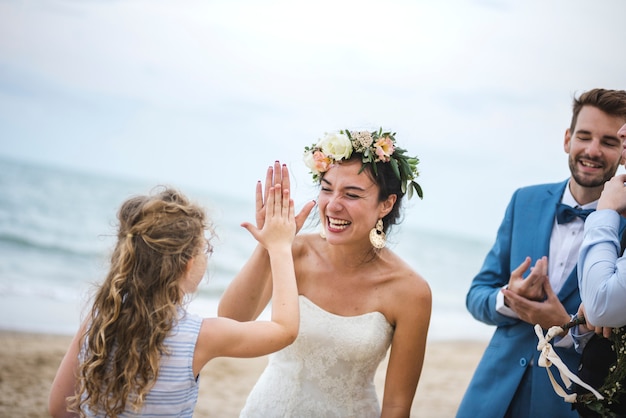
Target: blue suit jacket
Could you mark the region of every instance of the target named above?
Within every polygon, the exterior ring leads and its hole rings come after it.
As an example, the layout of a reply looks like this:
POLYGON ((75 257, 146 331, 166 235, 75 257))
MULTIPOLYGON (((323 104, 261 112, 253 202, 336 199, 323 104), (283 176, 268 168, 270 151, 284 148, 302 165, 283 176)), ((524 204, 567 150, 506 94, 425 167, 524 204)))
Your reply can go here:
MULTIPOLYGON (((458 410, 457 418, 503 418, 524 374, 528 369, 532 390, 520 400, 530 408, 530 417, 578 417, 569 404, 556 394, 549 380, 546 369, 537 366, 539 354, 537 347, 538 339, 532 325, 520 320, 502 315, 495 310, 497 293, 508 283, 511 271, 520 265, 528 255, 533 262, 544 256, 549 256, 549 245, 557 204, 560 200, 568 181, 561 183, 538 185, 518 189, 513 195, 498 231, 497 238, 480 271, 473 280, 466 298, 468 311, 478 320, 497 327, 495 332, 475 372, 458 410)), ((557 295, 568 313, 576 313, 581 301, 578 290, 576 267, 574 268, 557 295)), ((554 348, 571 371, 577 371, 579 356, 572 347, 567 349, 554 348)), ((558 371, 553 367, 552 373, 563 387, 558 371)))

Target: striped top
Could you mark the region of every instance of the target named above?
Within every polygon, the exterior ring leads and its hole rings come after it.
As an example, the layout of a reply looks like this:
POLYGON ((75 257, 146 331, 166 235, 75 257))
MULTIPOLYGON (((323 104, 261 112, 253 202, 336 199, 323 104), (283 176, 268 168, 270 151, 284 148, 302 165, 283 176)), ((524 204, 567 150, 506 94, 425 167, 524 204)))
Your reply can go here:
POLYGON ((199 385, 199 381, 194 377, 192 367, 195 347, 202 322, 202 318, 181 310, 182 316, 177 324, 173 329, 171 335, 165 338, 164 344, 171 354, 161 357, 159 373, 156 383, 147 395, 142 408, 137 414, 128 409, 118 417, 138 417, 151 418, 174 417, 192 417, 197 400, 199 385))

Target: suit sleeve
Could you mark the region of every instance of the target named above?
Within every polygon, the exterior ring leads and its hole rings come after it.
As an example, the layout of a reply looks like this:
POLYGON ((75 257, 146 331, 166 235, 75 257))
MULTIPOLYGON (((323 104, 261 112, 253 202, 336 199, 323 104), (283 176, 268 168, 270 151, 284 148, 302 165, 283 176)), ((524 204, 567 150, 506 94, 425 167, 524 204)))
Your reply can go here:
POLYGON ((496 298, 502 287, 509 283, 511 269, 510 262, 514 212, 515 212, 515 203, 519 190, 514 193, 505 213, 504 218, 498 230, 496 241, 486 257, 479 273, 474 277, 466 298, 466 307, 474 318, 486 324, 499 326, 517 323, 520 320, 500 314, 496 310, 496 298))

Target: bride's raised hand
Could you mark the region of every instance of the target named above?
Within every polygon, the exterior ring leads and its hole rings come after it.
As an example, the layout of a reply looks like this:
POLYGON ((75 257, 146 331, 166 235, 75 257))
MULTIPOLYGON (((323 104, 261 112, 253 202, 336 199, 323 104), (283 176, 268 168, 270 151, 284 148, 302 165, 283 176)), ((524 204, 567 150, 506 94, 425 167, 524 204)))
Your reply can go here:
MULTIPOLYGON (((263 184, 259 180, 256 185, 255 208, 255 215, 257 228, 262 229, 265 221, 265 216, 267 200, 270 193, 270 189, 276 184, 283 184, 281 179, 275 179, 274 173, 279 173, 282 177, 282 172, 279 161, 275 161, 274 166, 269 166, 266 172, 266 175, 263 193, 263 184)), ((289 184, 288 184, 282 188, 289 190, 289 184)))
MULTIPOLYGON (((262 229, 265 221, 265 210, 267 202, 267 198, 270 193, 270 190, 274 185, 279 184, 282 186, 282 190, 290 190, 290 180, 289 171, 286 164, 281 164, 278 160, 274 162, 273 166, 269 166, 266 173, 265 183, 264 187, 261 181, 257 182, 255 204, 256 209, 255 211, 257 228, 262 229)), ((302 227, 306 219, 315 205, 315 201, 308 201, 296 216, 296 234, 302 227)))

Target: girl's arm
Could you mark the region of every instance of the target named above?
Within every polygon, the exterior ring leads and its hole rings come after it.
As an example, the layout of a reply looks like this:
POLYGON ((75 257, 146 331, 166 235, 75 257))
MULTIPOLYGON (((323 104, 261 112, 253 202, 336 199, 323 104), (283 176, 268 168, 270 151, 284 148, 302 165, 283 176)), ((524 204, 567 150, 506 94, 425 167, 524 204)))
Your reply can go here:
MULTIPOLYGON (((218 316, 225 317, 241 321, 247 321, 256 319, 266 307, 272 295, 272 286, 270 258, 266 249, 261 245, 257 245, 253 253, 240 271, 234 278, 221 297, 218 307, 218 316)), ((263 228, 265 221, 267 199, 270 188, 276 184, 281 184, 283 190, 290 190, 290 185, 288 168, 277 161, 267 169, 265 183, 265 194, 261 182, 257 183, 256 188, 255 209, 257 228, 263 228)), ((295 218, 297 231, 301 228, 316 203, 312 201, 305 205, 295 218)))
POLYGON ((259 244, 255 249, 253 253, 240 271, 231 282, 221 297, 218 306, 218 316, 229 318, 239 321, 246 321, 255 320, 261 313, 267 305, 270 299, 272 290, 270 264, 270 258, 265 248, 259 244))
POLYGON ((289 189, 282 191, 280 184, 271 187, 268 195, 265 222, 261 230, 248 223, 243 224, 266 249, 272 274, 272 315, 270 321, 255 321, 241 322, 226 318, 204 319, 196 347, 194 359, 194 372, 198 373, 210 359, 221 356, 236 357, 256 357, 276 351, 292 343, 298 334, 299 322, 298 292, 296 284, 292 248, 292 244, 296 230, 293 201, 289 197, 289 189))
MULTIPOLYGON (((268 304, 271 296, 271 282, 270 259, 265 248, 260 243, 238 274, 234 278, 220 299, 218 306, 218 316, 231 318, 240 321, 247 321, 256 319, 268 304)), ((263 187, 260 181, 256 183, 255 206, 255 215, 257 227, 263 228, 265 221, 266 212, 265 208, 270 189, 276 182, 281 184, 283 190, 290 190, 288 171, 283 172, 279 163, 275 162, 274 167, 270 166, 266 172, 265 187, 265 193, 263 193, 263 187), (277 173, 276 178, 273 173, 277 173)))
POLYGON ((53 417, 77 417, 78 415, 68 411, 67 398, 75 394, 76 386, 76 376, 78 372, 80 344, 85 330, 85 323, 75 335, 66 353, 63 358, 53 381, 49 395, 48 406, 49 414, 53 417))

